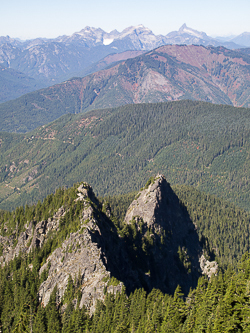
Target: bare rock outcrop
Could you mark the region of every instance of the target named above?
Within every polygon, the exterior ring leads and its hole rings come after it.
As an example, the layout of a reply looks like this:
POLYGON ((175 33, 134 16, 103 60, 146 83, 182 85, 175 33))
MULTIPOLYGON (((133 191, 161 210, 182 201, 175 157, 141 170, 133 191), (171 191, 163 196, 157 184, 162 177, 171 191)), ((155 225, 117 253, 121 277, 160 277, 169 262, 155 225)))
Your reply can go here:
MULTIPOLYGON (((104 300, 106 292, 120 292, 124 286, 128 294, 138 288, 144 288, 149 291, 156 287, 164 292, 173 293, 179 284, 186 295, 189 291, 190 287, 194 288, 200 275, 204 273, 210 276, 216 269, 216 263, 210 263, 203 258, 196 229, 189 216, 187 211, 162 175, 158 175, 149 180, 146 185, 138 194, 129 207, 125 219, 125 228, 119 233, 111 220, 112 216, 109 206, 108 212, 104 212, 91 187, 85 183, 81 183, 76 190, 76 198, 72 205, 81 207, 76 218, 78 230, 67 235, 65 234, 62 242, 47 258, 40 269, 39 274, 47 277, 39 287, 38 296, 41 303, 46 306, 55 287, 57 288, 57 298, 59 303, 63 300, 70 276, 73 281, 77 281, 77 288, 81 296, 78 300, 80 307, 84 306, 93 314, 97 300, 104 300)), ((9 238, 0 236, 0 243, 3 248, 3 253, 0 259, 2 265, 22 253, 27 253, 35 248, 42 248, 50 237, 57 237, 57 232, 61 232, 64 224, 59 222, 67 212, 63 206, 51 218, 38 222, 32 221, 25 224, 25 228, 16 241, 14 235, 9 238)))
POLYGON ((119 241, 119 237, 116 233, 112 224, 105 214, 96 209, 96 205, 99 204, 95 197, 91 187, 84 182, 78 188, 78 197, 76 201, 80 200, 84 202, 84 208, 81 214, 81 229, 75 233, 71 233, 69 237, 63 242, 61 247, 57 248, 47 259, 46 263, 40 268, 40 274, 45 270, 49 268, 48 277, 41 285, 39 289, 39 298, 43 305, 46 306, 53 290, 57 285, 59 303, 62 298, 67 287, 69 274, 73 280, 78 279, 82 295, 80 303, 80 307, 85 306, 91 314, 94 311, 96 300, 104 300, 105 292, 114 292, 121 291, 124 283, 119 281, 120 279, 129 284, 129 279, 131 285, 135 284, 139 285, 136 273, 131 271, 131 266, 127 263, 123 248, 119 241), (112 276, 118 283, 112 285, 112 276))
POLYGON ((8 262, 16 257, 21 253, 28 253, 36 247, 42 247, 49 231, 57 231, 59 227, 59 222, 61 217, 64 216, 65 212, 64 208, 62 207, 54 214, 53 218, 49 218, 46 220, 41 221, 37 223, 34 221, 27 222, 24 227, 25 231, 21 232, 17 240, 16 240, 14 235, 7 237, 0 236, 0 243, 3 248, 3 252, 1 257, 0 255, 0 266, 8 262))
POLYGON ((212 276, 213 275, 217 275, 218 269, 218 265, 216 261, 211 261, 207 260, 203 254, 202 254, 199 260, 201 269, 203 275, 207 275, 209 278, 209 280, 212 276))
MULTIPOLYGON (((92 312, 95 307, 96 299, 104 300, 105 290, 110 279, 110 272, 107 271, 103 261, 105 258, 100 247, 91 240, 91 235, 89 229, 93 221, 89 221, 83 231, 72 233, 68 239, 64 241, 61 247, 56 249, 48 258, 46 264, 41 267, 40 272, 41 273, 50 266, 47 280, 40 285, 39 292, 39 298, 43 305, 46 306, 49 300, 52 291, 57 285, 58 291, 58 297, 61 301, 67 287, 69 275, 71 275, 73 280, 78 279, 81 286, 82 296, 80 304, 80 307, 84 306, 92 312)), ((120 285, 112 287, 112 291, 116 292, 117 290, 121 291, 122 283, 118 284, 120 285)))
POLYGON ((138 217, 143 218, 144 223, 146 223, 147 227, 155 229, 160 229, 160 222, 157 215, 157 209, 159 208, 163 198, 162 197, 163 193, 162 190, 162 185, 166 184, 166 181, 163 175, 156 175, 158 176, 154 179, 149 180, 145 187, 140 191, 134 200, 129 207, 125 217, 125 222, 129 224, 133 217, 138 217))
POLYGON ((145 187, 139 193, 129 207, 125 217, 125 222, 129 225, 135 224, 137 229, 140 230, 142 239, 146 237, 151 238, 152 244, 149 255, 144 259, 149 261, 147 266, 150 268, 149 281, 149 288, 155 287, 160 289, 165 292, 173 293, 178 284, 179 284, 186 295, 189 291, 190 287, 195 287, 198 279, 201 273, 199 262, 199 258, 202 252, 197 233, 194 225, 191 220, 185 207, 183 206, 163 175, 158 175, 154 178, 149 180, 145 187))

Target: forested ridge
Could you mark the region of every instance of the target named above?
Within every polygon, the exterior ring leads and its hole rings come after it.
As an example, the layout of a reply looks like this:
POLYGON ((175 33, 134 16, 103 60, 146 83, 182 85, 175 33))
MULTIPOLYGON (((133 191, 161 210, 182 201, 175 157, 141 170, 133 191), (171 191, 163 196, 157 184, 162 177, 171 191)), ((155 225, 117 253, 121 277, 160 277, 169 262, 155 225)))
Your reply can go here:
POLYGON ((38 304, 36 297, 37 286, 41 280, 37 276, 37 274, 28 268, 29 258, 21 262, 18 258, 5 268, 0 270, 1 278, 0 294, 1 298, 1 326, 2 332, 32 332, 38 333, 49 332, 57 333, 62 332, 142 332, 195 332, 199 331, 206 332, 249 332, 249 284, 250 260, 247 253, 238 265, 237 271, 229 270, 214 277, 209 282, 205 277, 200 278, 198 285, 195 289, 191 291, 185 300, 181 291, 178 287, 173 296, 161 294, 157 289, 148 294, 142 288, 127 296, 124 290, 121 294, 107 294, 104 303, 99 302, 94 314, 91 318, 85 310, 73 305, 72 299, 77 297, 78 286, 77 281, 69 281, 64 301, 58 305, 56 301, 56 288, 52 294, 49 303, 45 308, 38 304))
MULTIPOLYGON (((214 196, 202 193, 191 187, 183 186, 175 186, 174 190, 183 206, 185 206, 192 220, 197 226, 197 230, 207 255, 215 255, 220 265, 219 273, 209 280, 206 276, 200 278, 197 287, 189 292, 185 298, 179 286, 173 295, 164 294, 155 288, 149 293, 142 289, 138 289, 127 295, 125 288, 121 293, 107 293, 104 302, 98 301, 94 314, 90 315, 86 308, 79 308, 81 282, 77 275, 73 278, 69 278, 67 288, 62 300, 58 302, 58 292, 56 288, 52 292, 49 303, 44 308, 39 302, 37 295, 38 289, 42 282, 47 279, 48 269, 39 274, 39 269, 49 256, 69 235, 80 227, 80 214, 82 207, 81 201, 76 201, 76 190, 78 183, 71 189, 60 189, 35 205, 16 208, 14 212, 0 211, 1 236, 9 236, 14 246, 17 238, 21 233, 27 221, 33 221, 35 226, 39 221, 50 218, 60 207, 64 206, 67 212, 61 219, 58 232, 52 232, 42 248, 37 248, 26 255, 16 257, 0 269, 0 323, 2 332, 140 332, 248 332, 250 328, 249 280, 250 276, 250 258, 247 232, 249 223, 249 216, 245 211, 214 196), (214 248, 215 244, 219 244, 219 248, 214 248)), ((133 192, 127 195, 111 196, 100 198, 99 208, 96 205, 96 215, 100 211, 109 212, 114 227, 122 237, 130 237, 130 242, 134 241, 133 224, 130 232, 125 236, 123 220, 127 209, 137 193, 133 192)), ((113 276, 108 283, 112 286, 120 283, 113 276)))
MULTIPOLYGON (((210 53, 210 59, 220 56, 220 61, 212 61, 212 66, 200 65, 191 64, 178 60, 182 46, 178 46, 179 53, 169 45, 169 54, 159 49, 110 67, 107 72, 112 73, 96 82, 94 74, 86 79, 75 78, 56 86, 25 95, 18 99, 1 105, 2 128, 26 134, 0 132, 0 332, 62 333, 79 332, 107 333, 182 332, 250 332, 250 150, 250 114, 248 108, 235 108, 224 103, 231 103, 231 95, 215 89, 215 81, 233 86, 241 71, 249 73, 249 57, 223 48, 200 47, 202 51, 210 53), (167 77, 175 94, 180 89, 183 100, 173 102, 129 105, 110 108, 134 102, 132 94, 149 71, 159 78, 167 77), (145 221, 138 215, 126 221, 125 216, 132 201, 138 199, 160 176, 164 179, 167 190, 159 195, 167 210, 158 210, 154 221, 145 221), (209 102, 206 91, 199 85, 203 73, 213 79, 206 87, 211 92, 209 101, 222 103, 221 105, 191 100, 195 97, 209 102), (192 74, 192 80, 187 80, 190 91, 184 91, 181 73, 192 74), (215 274, 202 268, 201 260, 215 269, 215 274), (178 280, 183 273, 185 281, 180 288, 178 280), (167 213, 162 220, 157 214, 163 211, 167 213), (95 107, 107 108, 82 113, 95 107), (52 123, 41 126, 45 118, 52 123), (165 272, 172 271, 173 280, 165 272), (117 82, 120 76, 124 79, 123 83, 117 82), (242 66, 235 66, 239 59, 242 66), (127 90, 121 85, 126 81, 127 90), (85 265, 82 269, 77 260, 85 265), (224 74, 229 69, 231 76, 224 74), (161 221, 157 226, 156 217, 161 221), (85 266, 86 256, 89 261, 85 266)), ((237 90, 233 90, 236 105, 248 105, 248 95, 244 93, 249 86, 238 80, 237 90)), ((169 96, 154 90, 143 94, 137 92, 136 101, 166 100, 169 96)), ((147 193, 145 205, 153 198, 147 193)))
POLYGON ((130 105, 114 109, 96 110, 85 114, 67 115, 52 123, 24 135, 0 133, 0 208, 13 209, 17 206, 34 203, 61 186, 71 186, 75 183, 84 179, 94 187, 98 195, 110 195, 127 193, 139 189, 152 174, 163 173, 171 185, 178 184, 192 185, 202 191, 219 196, 247 210, 250 202, 249 183, 250 115, 248 109, 193 101, 179 101, 166 103, 130 105))
MULTIPOLYGON (((142 55, 117 63, 106 69, 81 78, 74 77, 59 84, 24 95, 15 100, 0 104, 1 121, 0 126, 1 131, 25 133, 56 119, 65 114, 74 114, 102 108, 118 107, 128 104, 166 102, 170 100, 182 100, 186 99, 203 101, 220 104, 249 107, 249 71, 250 57, 245 53, 236 52, 222 47, 207 47, 196 45, 165 45, 142 55)), ((46 73, 50 72, 48 67, 46 73)), ((53 73, 55 69, 53 65, 53 73)))

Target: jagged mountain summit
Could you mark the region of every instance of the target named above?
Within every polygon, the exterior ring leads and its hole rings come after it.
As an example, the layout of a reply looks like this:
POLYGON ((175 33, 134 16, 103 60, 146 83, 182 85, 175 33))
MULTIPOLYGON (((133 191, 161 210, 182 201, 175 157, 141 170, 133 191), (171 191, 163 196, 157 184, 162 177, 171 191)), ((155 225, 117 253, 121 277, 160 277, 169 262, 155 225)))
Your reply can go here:
POLYGON ((153 245, 149 256, 146 261, 150 272, 150 283, 151 288, 155 287, 167 292, 173 293, 176 288, 176 280, 181 286, 183 291, 187 293, 190 287, 195 285, 199 275, 199 259, 201 256, 202 250, 199 244, 199 240, 194 226, 187 212, 181 205, 178 198, 175 194, 163 175, 158 175, 153 177, 147 182, 145 186, 137 195, 129 207, 125 217, 125 223, 132 226, 141 232, 142 237, 150 237, 153 245), (180 257, 182 261, 180 264, 180 257))
POLYGON ((189 27, 184 23, 179 29, 178 31, 174 31, 167 34, 168 43, 166 44, 184 44, 191 45, 189 44, 204 45, 208 45, 208 43, 210 43, 210 45, 216 46, 220 44, 217 41, 210 37, 205 33, 204 32, 200 32, 189 27))
POLYGON ((187 99, 200 100, 217 104, 227 104, 239 107, 250 107, 250 90, 249 86, 250 76, 248 69, 250 62, 250 55, 233 51, 220 47, 208 47, 192 45, 166 45, 133 58, 124 61, 82 78, 74 78, 57 85, 28 94, 17 99, 0 105, 0 113, 3 120, 0 125, 0 131, 11 131, 24 132, 54 120, 66 113, 80 113, 95 109, 115 107, 127 104, 152 103, 187 99), (30 121, 27 123, 27 116, 30 121))
POLYGON ((207 40, 211 39, 211 37, 208 37, 206 33, 202 32, 200 32, 189 27, 184 23, 179 29, 179 34, 187 34, 192 35, 198 38, 201 38, 207 40))
MULTIPOLYGON (((199 261, 203 256, 203 251, 200 245, 196 229, 189 216, 186 209, 180 203, 170 186, 161 174, 148 181, 146 185, 138 194, 130 206, 126 215, 123 229, 117 229, 110 218, 111 214, 109 206, 105 202, 102 206, 96 198, 91 187, 87 183, 82 183, 72 189, 62 192, 64 199, 62 205, 59 209, 55 207, 62 201, 61 196, 49 196, 41 206, 36 208, 38 216, 45 209, 49 209, 48 214, 52 217, 46 217, 42 220, 31 219, 23 222, 23 226, 11 227, 11 221, 6 221, 0 239, 2 254, 0 258, 2 266, 16 257, 30 256, 35 251, 40 251, 41 265, 34 262, 28 267, 33 270, 39 268, 39 274, 44 277, 38 292, 40 302, 46 306, 54 289, 57 288, 58 303, 64 297, 69 279, 77 281, 81 295, 79 301, 80 307, 85 306, 92 312, 95 307, 97 299, 103 300, 107 292, 114 292, 121 291, 124 285, 128 293, 142 287, 149 291, 157 287, 164 292, 173 293, 179 284, 186 295, 189 291, 190 287, 194 288, 202 272, 199 261)), ((203 260, 203 268, 209 263, 203 260)))
POLYGON ((121 32, 114 30, 108 33, 101 29, 87 26, 79 32, 74 33, 70 36, 63 36, 56 39, 57 42, 70 43, 83 42, 89 47, 104 45, 106 46, 112 44, 112 48, 115 50, 121 47, 121 42, 125 42, 128 49, 137 50, 149 50, 159 46, 165 44, 165 40, 164 36, 160 35, 154 35, 152 31, 141 24, 137 26, 131 26, 125 29, 121 32))
POLYGON ((99 28, 87 27, 80 31, 75 33, 70 36, 63 36, 53 39, 43 39, 39 38, 23 42, 17 41, 8 37, 2 37, 0 40, 0 64, 7 67, 17 70, 39 81, 45 86, 60 82, 73 76, 80 76, 83 71, 109 54, 118 53, 131 50, 150 50, 165 44, 166 40, 164 36, 155 36, 152 31, 142 25, 132 27, 126 28, 120 33, 115 30, 108 33, 99 28))
MULTIPOLYGON (((41 86, 47 86, 58 83, 75 76, 81 76, 86 69, 110 54, 128 51, 148 51, 167 44, 185 44, 208 45, 217 46, 222 45, 229 48, 236 48, 243 47, 231 42, 223 42, 207 36, 204 32, 200 32, 187 27, 185 23, 178 31, 172 32, 167 35, 156 35, 149 29, 141 25, 128 27, 121 32, 114 30, 108 33, 99 28, 87 27, 69 36, 62 36, 52 39, 38 38, 22 42, 19 40, 8 37, 0 37, 0 64, 8 68, 11 68, 24 74, 38 81, 41 86)), ((14 98, 10 93, 10 99, 14 98)), ((0 95, 0 101, 2 100, 0 95)))
POLYGON ((205 32, 201 32, 193 29, 189 27, 188 28, 186 24, 183 24, 179 29, 178 31, 173 31, 166 35, 166 44, 178 44, 193 45, 214 46, 214 47, 223 46, 230 49, 237 49, 243 46, 242 45, 242 44, 235 42, 232 40, 228 41, 224 41, 208 36, 205 32))

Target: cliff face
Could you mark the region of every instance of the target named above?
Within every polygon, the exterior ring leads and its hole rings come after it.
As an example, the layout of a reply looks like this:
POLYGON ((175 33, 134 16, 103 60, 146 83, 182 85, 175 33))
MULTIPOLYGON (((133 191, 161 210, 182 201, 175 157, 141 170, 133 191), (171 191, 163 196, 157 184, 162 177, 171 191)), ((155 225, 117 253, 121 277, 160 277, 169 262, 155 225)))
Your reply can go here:
POLYGON ((47 259, 46 263, 40 268, 40 274, 49 268, 48 276, 47 280, 42 283, 39 290, 39 299, 45 305, 47 305, 52 291, 57 285, 59 301, 63 296, 67 286, 69 276, 70 274, 73 280, 77 279, 82 293, 82 297, 80 303, 80 307, 85 306, 92 312, 95 307, 96 300, 99 299, 103 300, 106 292, 115 292, 120 291, 124 285, 130 290, 140 286, 136 272, 131 269, 132 265, 128 260, 124 246, 118 235, 114 226, 107 216, 98 208, 99 204, 90 186, 86 184, 83 184, 78 187, 78 199, 84 203, 84 208, 81 214, 81 228, 75 233, 71 233, 69 238, 64 241, 61 247, 57 248, 47 259))
POLYGON ((138 194, 136 198, 131 204, 125 217, 125 222, 128 224, 135 223, 136 227, 141 230, 142 238, 150 231, 150 236, 153 240, 149 255, 147 259, 150 270, 149 288, 155 287, 167 292, 173 293, 178 284, 181 286, 184 293, 188 293, 190 287, 194 287, 200 274, 199 258, 202 252, 194 225, 191 220, 187 212, 165 179, 163 175, 159 175, 155 178, 148 182, 144 188, 138 194))
MULTIPOLYGON (((125 217, 124 228, 118 232, 110 218, 110 211, 104 212, 89 185, 83 182, 76 190, 77 197, 72 204, 76 205, 79 200, 82 208, 78 230, 69 234, 47 258, 43 263, 38 274, 47 273, 46 278, 40 286, 38 293, 39 300, 45 307, 48 303, 53 289, 57 286, 58 294, 58 302, 62 300, 67 287, 70 275, 80 292, 80 307, 86 306, 91 314, 95 308, 96 300, 103 300, 107 292, 120 292, 124 286, 128 293, 137 288, 143 287, 149 291, 153 288, 159 288, 164 292, 173 293, 178 284, 182 287, 183 292, 187 294, 190 287, 195 287, 197 280, 201 273, 199 262, 202 253, 195 227, 189 217, 187 212, 163 176, 159 175, 147 183, 131 204, 125 217)), ((2 237, 0 241, 4 247, 1 263, 5 263, 12 259, 20 253, 24 253, 44 246, 51 234, 56 236, 62 227, 61 221, 67 212, 62 206, 52 218, 38 223, 32 222, 26 225, 26 230, 20 234, 15 247, 13 240, 2 237)))
POLYGON ((53 218, 49 218, 46 220, 41 221, 36 224, 35 221, 28 222, 25 226, 25 231, 21 232, 21 233, 17 240, 16 240, 14 235, 9 237, 6 236, 4 237, 0 235, 0 244, 3 250, 0 259, 0 264, 4 264, 12 260, 20 254, 28 253, 32 250, 38 247, 43 247, 44 243, 49 232, 54 232, 58 231, 60 218, 64 216, 65 212, 64 208, 62 207, 54 214, 53 218))

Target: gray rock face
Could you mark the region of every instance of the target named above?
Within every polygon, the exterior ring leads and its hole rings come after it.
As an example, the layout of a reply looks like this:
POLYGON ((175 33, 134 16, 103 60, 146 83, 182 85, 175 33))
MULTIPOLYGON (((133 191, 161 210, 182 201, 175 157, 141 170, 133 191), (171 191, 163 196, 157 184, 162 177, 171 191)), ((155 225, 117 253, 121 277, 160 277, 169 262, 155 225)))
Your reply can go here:
POLYGON ((158 175, 154 181, 146 188, 145 188, 138 194, 136 198, 131 204, 126 214, 125 218, 125 222, 129 224, 132 218, 137 216, 143 218, 144 223, 146 223, 147 227, 160 230, 160 221, 157 217, 157 211, 162 201, 162 184, 167 182, 162 175, 158 175))
POLYGON ((148 267, 150 267, 150 280, 149 288, 155 287, 159 288, 163 291, 173 293, 178 284, 179 284, 186 295, 190 287, 194 287, 201 272, 199 261, 202 251, 195 228, 186 210, 182 205, 163 175, 158 175, 143 189, 139 193, 128 209, 125 219, 126 224, 135 224, 138 230, 140 230, 144 238, 150 229, 150 237, 154 240, 150 252, 148 267))
MULTIPOLYGON (((58 291, 58 299, 61 300, 66 290, 69 276, 70 274, 73 280, 78 279, 81 287, 82 297, 80 303, 80 307, 84 306, 92 313, 95 307, 96 299, 104 300, 105 292, 114 292, 121 291, 124 284, 121 282, 113 286, 110 282, 111 275, 121 279, 123 278, 121 274, 127 264, 126 260, 122 259, 124 249, 122 247, 112 225, 106 216, 99 213, 99 218, 95 219, 96 211, 95 206, 98 202, 94 195, 90 186, 83 182, 78 188, 78 197, 76 201, 80 200, 84 202, 84 208, 82 212, 81 229, 75 233, 71 233, 69 238, 64 241, 61 247, 57 248, 48 258, 46 263, 40 268, 40 274, 50 266, 47 280, 42 283, 39 289, 39 298, 42 304, 46 306, 53 290, 57 285, 58 291), (119 257, 118 261, 116 253, 119 257)), ((125 280, 129 272, 132 285, 137 279, 136 273, 132 272, 129 265, 127 267, 127 274, 124 274, 125 280)))
MULTIPOLYGON (((42 283, 39 289, 39 298, 43 305, 47 306, 51 293, 56 285, 57 285, 59 301, 63 296, 68 283, 69 273, 74 281, 75 278, 80 279, 82 298, 80 303, 80 307, 85 306, 91 311, 94 309, 96 300, 99 299, 104 300, 104 288, 107 287, 107 280, 109 280, 110 274, 103 263, 102 252, 100 248, 98 248, 98 244, 92 242, 91 238, 90 229, 94 226, 95 222, 91 219, 83 228, 83 232, 72 233, 68 239, 63 242, 62 246, 54 251, 47 260, 46 264, 41 267, 40 273, 48 267, 48 262, 51 265, 49 271, 48 279, 42 283)), ((114 287, 114 291, 121 290, 122 283, 121 285, 114 287)))
MULTIPOLYGON (((48 257, 45 264, 40 268, 40 274, 47 270, 47 278, 40 286, 38 294, 39 300, 45 307, 48 303, 53 289, 57 286, 58 294, 58 301, 61 302, 65 293, 70 275, 72 280, 77 282, 81 294, 80 307, 84 306, 93 314, 97 300, 104 300, 106 292, 120 292, 124 286, 128 293, 137 288, 143 287, 149 291, 153 288, 159 288, 164 292, 173 293, 178 284, 182 287, 183 292, 187 294, 190 287, 195 287, 199 276, 203 273, 213 272, 217 265, 203 260, 202 253, 195 227, 190 219, 186 210, 182 205, 163 175, 159 175, 147 183, 130 205, 125 218, 125 226, 122 238, 118 233, 110 219, 110 211, 104 213, 90 186, 83 182, 77 189, 75 202, 81 201, 83 205, 78 231, 70 234, 62 243, 60 247, 56 248, 48 257)), ((14 248, 14 238, 0 237, 0 242, 4 248, 3 254, 0 258, 0 263, 4 264, 19 254, 28 252, 37 247, 42 247, 46 242, 48 233, 59 231, 59 220, 67 213, 62 206, 52 218, 38 223, 31 222, 26 225, 26 230, 22 232, 14 248)))
POLYGON ((8 262, 18 256, 20 252, 23 253, 28 253, 36 247, 42 247, 46 238, 47 233, 52 230, 57 231, 59 227, 59 223, 60 219, 65 213, 65 212, 62 206, 55 214, 52 219, 50 218, 47 220, 41 221, 36 224, 33 220, 25 225, 26 230, 19 235, 18 239, 17 244, 18 245, 14 246, 14 240, 15 242, 14 236, 8 237, 4 237, 0 236, 0 243, 3 247, 3 253, 0 257, 0 265, 4 264, 8 262))
POLYGON ((212 276, 213 275, 217 275, 218 269, 218 265, 216 261, 213 261, 211 262, 206 259, 204 255, 202 255, 199 260, 201 269, 203 275, 207 275, 209 278, 209 280, 212 276))
MULTIPOLYGON (((100 205, 93 192, 91 187, 86 183, 82 183, 77 190, 78 197, 75 201, 81 201, 85 204, 81 214, 81 224, 80 228, 77 232, 73 233, 63 242, 61 246, 54 250, 40 270, 40 275, 44 270, 48 270, 48 277, 41 285, 39 289, 38 296, 41 303, 45 306, 47 305, 53 290, 57 285, 58 293, 58 301, 61 301, 67 287, 70 274, 73 280, 77 279, 82 293, 80 307, 85 306, 91 314, 94 310, 97 299, 104 300, 106 291, 115 293, 122 290, 125 285, 130 290, 141 286, 139 281, 137 272, 132 270, 132 265, 128 258, 124 245, 117 233, 112 223, 106 215, 100 211, 100 205)), ((0 258, 0 264, 4 265, 18 255, 28 253, 33 249, 44 245, 48 237, 48 233, 59 231, 59 224, 60 220, 66 213, 65 209, 61 207, 52 218, 38 222, 32 221, 25 226, 26 230, 20 234, 16 246, 14 246, 15 240, 13 235, 9 238, 0 236, 0 243, 3 247, 3 254, 0 258)))

